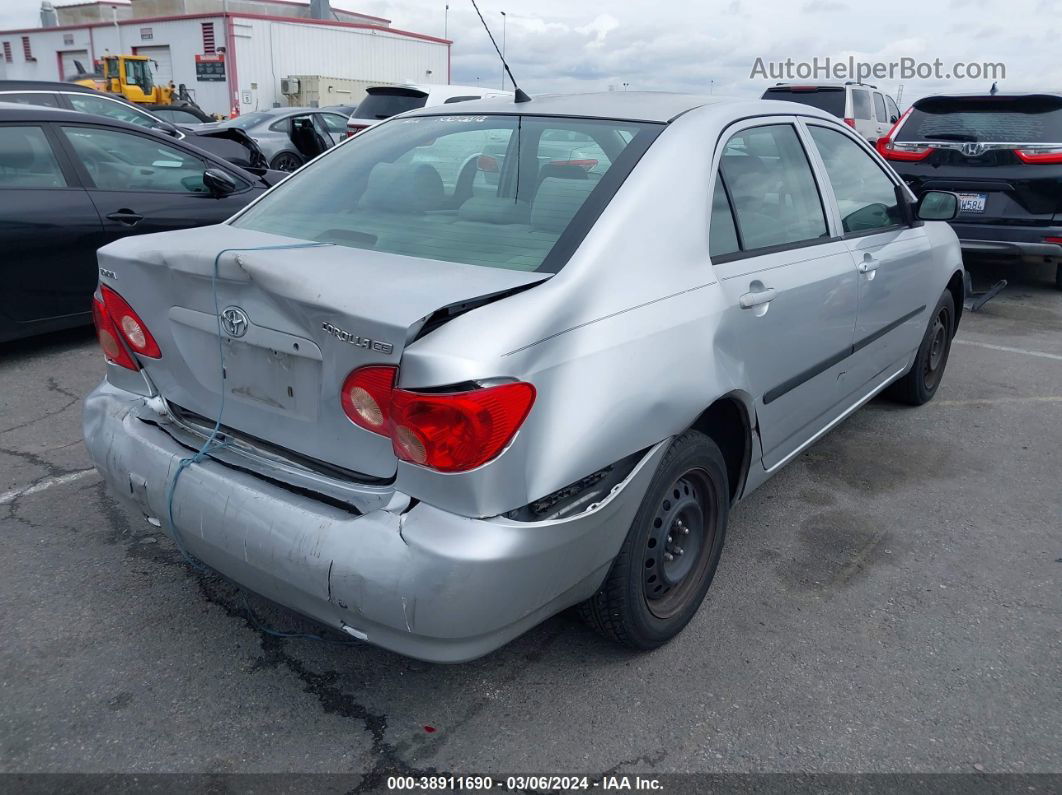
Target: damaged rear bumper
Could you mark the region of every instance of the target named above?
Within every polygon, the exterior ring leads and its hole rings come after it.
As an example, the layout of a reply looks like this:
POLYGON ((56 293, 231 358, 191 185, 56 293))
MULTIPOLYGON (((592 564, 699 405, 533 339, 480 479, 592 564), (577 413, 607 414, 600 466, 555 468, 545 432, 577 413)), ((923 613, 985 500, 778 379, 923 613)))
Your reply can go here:
MULTIPOLYGON (((666 445, 655 445, 607 497, 576 516, 552 521, 520 522, 502 518, 470 519, 411 501, 396 493, 386 504, 360 513, 209 458, 184 470, 173 497, 173 517, 184 546, 205 564, 251 590, 350 635, 406 655, 438 662, 457 662, 485 655, 553 614, 590 596, 599 586, 620 546, 666 445)), ((103 382, 85 401, 84 437, 93 460, 113 493, 130 507, 167 524, 167 490, 180 461, 192 453, 164 429, 150 400, 103 382)), ((367 505, 380 506, 379 487, 368 495, 367 505)))

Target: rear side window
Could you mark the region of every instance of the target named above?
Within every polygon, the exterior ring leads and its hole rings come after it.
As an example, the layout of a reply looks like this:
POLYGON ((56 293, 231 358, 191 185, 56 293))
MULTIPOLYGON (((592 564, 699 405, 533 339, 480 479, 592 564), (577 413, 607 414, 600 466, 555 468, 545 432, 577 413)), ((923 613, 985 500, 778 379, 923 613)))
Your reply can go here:
POLYGON ((449 104, 479 99, 481 98, 478 96, 456 96, 445 99, 443 104, 449 104))
POLYGON ((428 95, 424 92, 418 90, 397 87, 393 88, 377 88, 369 89, 367 95, 359 104, 352 115, 353 118, 374 119, 381 120, 411 110, 424 107, 428 95))
POLYGON ((874 101, 876 120, 879 122, 887 122, 888 118, 885 102, 883 97, 880 93, 874 92, 874 101))
POLYGON ((57 95, 43 92, 14 92, 0 94, 0 101, 13 103, 56 108, 61 107, 57 95))
POLYGON ((808 129, 823 160, 841 214, 843 231, 847 233, 867 232, 875 229, 891 227, 901 222, 894 184, 864 149, 843 133, 817 125, 808 125, 808 129))
POLYGON ((152 117, 139 111, 124 103, 109 99, 81 93, 73 94, 67 96, 74 109, 83 112, 113 118, 146 128, 155 129, 160 127, 159 123, 152 117))
POLYGON ((709 233, 709 255, 713 257, 737 252, 740 247, 738 242, 735 224, 729 201, 726 194, 721 173, 717 177, 712 203, 709 233))
POLYGON ((374 127, 294 174, 234 221, 234 225, 282 235, 413 257, 516 270, 557 271, 663 126, 638 122, 521 116, 467 115, 409 117, 374 127))
POLYGON ((762 98, 766 99, 795 102, 815 107, 840 118, 845 116, 845 93, 843 88, 802 89, 787 87, 775 87, 767 90, 762 98))
POLYGON ((34 126, 9 126, 0 128, 0 189, 15 188, 51 188, 66 187, 67 183, 43 130, 34 126))
POLYGON ((899 116, 899 110, 895 102, 890 96, 886 95, 886 100, 888 108, 889 118, 890 123, 898 120, 899 116))
POLYGON ((721 161, 721 169, 731 198, 743 249, 749 250, 804 242, 829 235, 821 200, 808 159, 792 125, 783 124, 750 128, 736 134, 727 142, 721 161))
POLYGON ((871 102, 868 92, 861 89, 852 89, 853 117, 857 119, 867 120, 872 119, 871 102))
POLYGON ((1004 143, 1062 143, 1062 98, 1045 95, 1021 97, 930 98, 916 103, 906 121, 897 133, 896 141, 946 141, 1004 143))

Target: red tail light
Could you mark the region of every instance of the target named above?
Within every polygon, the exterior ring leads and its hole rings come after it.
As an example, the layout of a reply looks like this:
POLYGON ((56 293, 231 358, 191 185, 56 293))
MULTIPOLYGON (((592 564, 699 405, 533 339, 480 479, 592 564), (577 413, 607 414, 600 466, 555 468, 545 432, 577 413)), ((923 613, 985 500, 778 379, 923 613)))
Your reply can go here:
POLYGON ((892 127, 887 134, 876 141, 875 147, 880 154, 887 159, 895 161, 919 161, 928 157, 934 149, 930 146, 922 144, 905 142, 896 143, 894 139, 898 131, 913 109, 908 109, 897 121, 892 127))
POLYGON ((105 307, 115 326, 125 340, 136 353, 151 358, 162 358, 160 349, 147 327, 131 307, 119 294, 104 285, 101 290, 105 307))
POLYGON ((352 371, 345 380, 342 389, 341 399, 343 410, 350 420, 364 429, 386 436, 390 433, 390 422, 391 399, 398 368, 391 366, 367 366, 352 371))
POLYGON ((1044 238, 1044 242, 1047 243, 1062 245, 1062 237, 1049 236, 1044 238))
POLYGON ((497 173, 500 169, 498 160, 495 157, 487 155, 480 155, 477 160, 477 170, 484 172, 497 173))
POLYGON ((1015 155, 1025 164, 1058 164, 1062 163, 1062 147, 1054 146, 1052 147, 1031 147, 1016 149, 1014 151, 1015 155))
POLYGON ((843 119, 843 122, 849 126, 854 129, 856 128, 856 123, 854 118, 849 118, 847 117, 843 119))
POLYGON ((119 340, 119 334, 114 322, 108 314, 105 306, 102 301, 94 297, 92 304, 93 321, 96 328, 98 340, 107 360, 124 368, 135 371, 139 370, 139 366, 119 340))
POLYGON ((358 133, 368 128, 368 125, 354 125, 348 123, 346 130, 346 137, 352 137, 358 133))
POLYGON ((398 368, 383 366, 371 366, 356 369, 344 380, 342 399, 344 412, 356 425, 390 438, 397 458, 443 472, 461 472, 476 468, 496 457, 509 443, 530 412, 536 393, 532 384, 520 382, 450 393, 423 393, 393 388, 398 368))

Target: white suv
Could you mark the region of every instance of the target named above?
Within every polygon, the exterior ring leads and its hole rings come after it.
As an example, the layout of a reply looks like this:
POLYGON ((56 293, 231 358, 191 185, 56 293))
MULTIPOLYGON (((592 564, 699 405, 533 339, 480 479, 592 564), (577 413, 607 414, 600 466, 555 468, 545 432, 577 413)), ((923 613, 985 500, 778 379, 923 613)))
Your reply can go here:
POLYGON ((406 111, 424 107, 453 103, 477 99, 487 99, 497 97, 513 98, 513 92, 509 91, 486 89, 480 86, 424 84, 405 83, 401 85, 376 86, 367 89, 367 95, 356 107, 347 124, 347 136, 349 137, 390 117, 406 111))
POLYGON ((889 132, 891 126, 898 121, 900 114, 897 104, 892 97, 879 90, 874 85, 849 82, 842 85, 834 84, 778 84, 766 90, 761 99, 790 101, 813 106, 843 119, 845 123, 855 129, 872 143, 889 132))

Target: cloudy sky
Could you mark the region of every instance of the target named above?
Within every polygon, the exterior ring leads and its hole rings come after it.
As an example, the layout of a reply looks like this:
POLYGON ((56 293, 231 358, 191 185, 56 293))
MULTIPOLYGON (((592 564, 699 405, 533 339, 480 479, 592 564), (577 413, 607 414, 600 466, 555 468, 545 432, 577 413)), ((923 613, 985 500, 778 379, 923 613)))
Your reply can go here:
MULTIPOLYGON (((891 0, 885 4, 851 0, 689 0, 534 0, 477 0, 500 42, 503 10, 507 13, 506 48, 512 70, 528 92, 619 90, 672 90, 735 95, 758 94, 773 81, 749 78, 757 57, 769 61, 854 58, 868 62, 891 62, 905 57, 923 61, 942 60, 946 71, 956 62, 1002 62, 1007 68, 1002 90, 1062 89, 1062 59, 1058 58, 1062 19, 1062 0, 891 0)), ((453 45, 453 82, 500 84, 499 64, 468 0, 451 1, 446 28, 453 45)), ((391 18, 393 26, 442 36, 446 3, 438 0, 333 0, 333 6, 391 18)), ((902 105, 924 94, 945 90, 986 90, 991 80, 905 80, 902 105)), ((0 0, 0 29, 37 24, 39 0, 0 0)), ((895 95, 900 79, 874 81, 895 95)))

